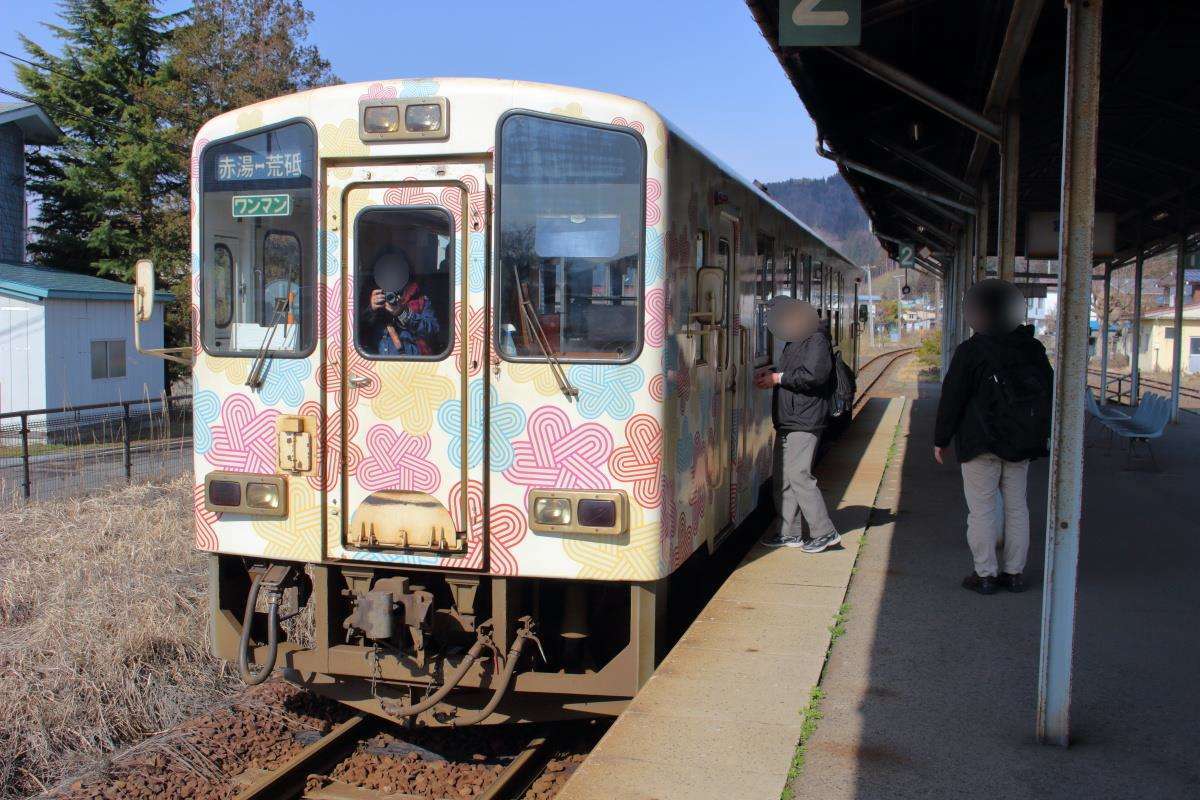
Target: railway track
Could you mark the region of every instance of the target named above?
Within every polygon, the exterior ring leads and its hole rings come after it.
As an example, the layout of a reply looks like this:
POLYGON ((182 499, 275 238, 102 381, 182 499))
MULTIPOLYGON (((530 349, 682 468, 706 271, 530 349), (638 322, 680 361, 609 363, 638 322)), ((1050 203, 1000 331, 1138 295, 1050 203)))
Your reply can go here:
POLYGON ((461 800, 468 797, 477 800, 547 800, 555 795, 594 742, 594 736, 581 725, 561 724, 555 726, 498 728, 474 732, 503 741, 497 747, 509 754, 498 756, 479 753, 446 757, 409 741, 408 730, 363 714, 355 714, 269 771, 251 769, 236 779, 240 787, 235 800, 461 800))
POLYGON ((855 416, 859 413, 871 395, 871 391, 876 385, 898 361, 915 353, 916 347, 909 347, 886 352, 875 356, 861 365, 858 374, 859 384, 853 410, 855 416), (864 385, 863 376, 870 376, 864 385))

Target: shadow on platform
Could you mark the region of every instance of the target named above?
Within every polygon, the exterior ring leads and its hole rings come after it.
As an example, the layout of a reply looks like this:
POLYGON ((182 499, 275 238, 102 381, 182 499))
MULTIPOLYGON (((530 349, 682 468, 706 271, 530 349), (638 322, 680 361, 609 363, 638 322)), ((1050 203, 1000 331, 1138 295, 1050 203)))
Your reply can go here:
POLYGON ((1044 550, 1047 462, 1036 462, 1029 475, 1033 536, 1026 575, 1032 588, 1023 594, 974 595, 958 585, 973 565, 964 539, 966 511, 957 464, 935 465, 930 454, 936 396, 914 402, 898 449, 875 505, 893 508, 896 516, 877 515, 862 549, 847 600, 851 607, 846 634, 834 646, 824 676, 823 720, 809 744, 804 772, 795 784, 797 798, 950 798, 996 796, 1007 798, 1194 798, 1200 795, 1200 769, 1194 750, 1200 738, 1200 690, 1196 678, 1200 655, 1200 596, 1195 587, 1200 558, 1197 514, 1200 497, 1200 417, 1189 415, 1156 446, 1163 473, 1126 471, 1124 453, 1097 440, 1087 450, 1072 714, 1073 745, 1066 749, 1037 745, 1034 734, 1044 550))

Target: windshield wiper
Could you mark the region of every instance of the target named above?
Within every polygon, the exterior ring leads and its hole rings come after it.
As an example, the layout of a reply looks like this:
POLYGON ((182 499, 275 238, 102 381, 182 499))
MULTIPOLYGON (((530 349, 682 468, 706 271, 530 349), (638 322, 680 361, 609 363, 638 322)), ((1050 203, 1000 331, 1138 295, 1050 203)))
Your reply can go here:
POLYGON ((533 330, 535 340, 547 359, 559 388, 568 399, 578 397, 580 393, 579 389, 572 384, 556 355, 552 351, 549 342, 531 301, 526 294, 524 286, 521 282, 515 264, 513 269, 520 300, 519 304, 529 327, 533 330))
POLYGON ((290 314, 289 311, 294 293, 289 292, 286 297, 275 298, 270 331, 263 341, 255 357, 244 385, 257 389, 261 387, 265 374, 265 367, 272 342, 276 331, 280 325, 284 325, 285 337, 290 314))

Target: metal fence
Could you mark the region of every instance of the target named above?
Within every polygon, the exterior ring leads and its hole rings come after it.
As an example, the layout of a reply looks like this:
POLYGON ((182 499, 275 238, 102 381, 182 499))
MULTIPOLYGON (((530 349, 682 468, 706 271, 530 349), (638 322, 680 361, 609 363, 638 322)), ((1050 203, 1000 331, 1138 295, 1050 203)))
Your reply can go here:
POLYGON ((192 453, 192 396, 167 396, 115 403, 0 413, 0 505, 77 494, 126 482, 173 477, 190 468, 192 453))

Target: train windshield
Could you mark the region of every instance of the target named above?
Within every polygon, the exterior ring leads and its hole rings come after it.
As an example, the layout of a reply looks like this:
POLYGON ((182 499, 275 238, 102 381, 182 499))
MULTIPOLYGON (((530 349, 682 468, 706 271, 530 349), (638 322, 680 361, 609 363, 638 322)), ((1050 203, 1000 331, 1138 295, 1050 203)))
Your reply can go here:
POLYGON ((262 351, 281 356, 298 355, 312 350, 315 332, 315 230, 313 208, 314 140, 310 125, 294 123, 214 144, 205 149, 200 164, 201 197, 200 288, 199 299, 203 346, 209 353, 255 355, 262 351))
POLYGON ((639 347, 642 292, 641 258, 644 232, 645 156, 642 139, 624 130, 519 113, 507 116, 501 127, 498 159, 499 189, 499 349, 509 359, 544 359, 549 354, 568 360, 630 360, 639 347))

